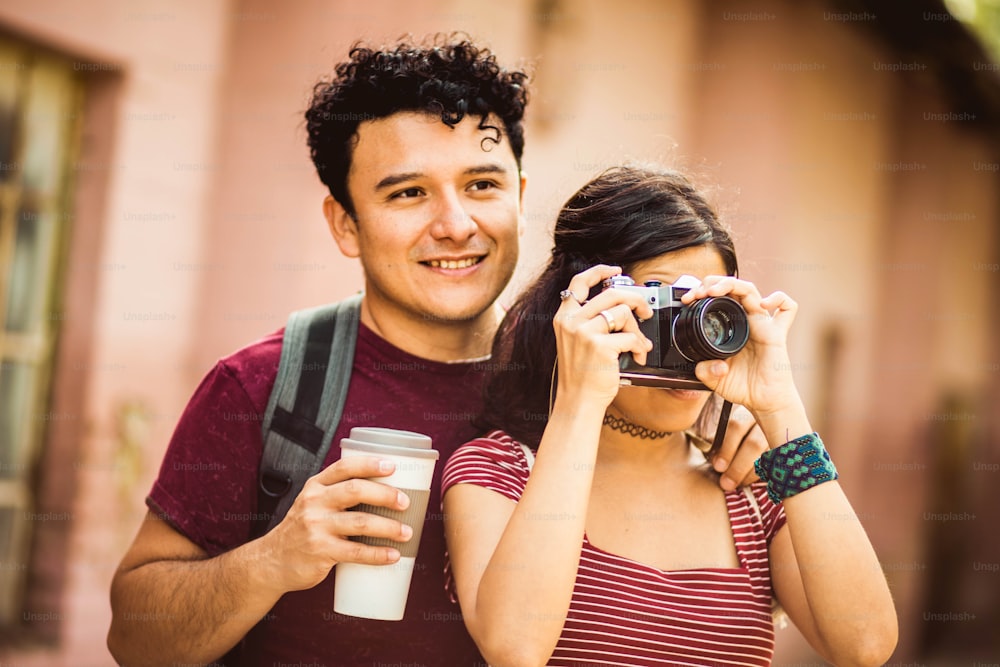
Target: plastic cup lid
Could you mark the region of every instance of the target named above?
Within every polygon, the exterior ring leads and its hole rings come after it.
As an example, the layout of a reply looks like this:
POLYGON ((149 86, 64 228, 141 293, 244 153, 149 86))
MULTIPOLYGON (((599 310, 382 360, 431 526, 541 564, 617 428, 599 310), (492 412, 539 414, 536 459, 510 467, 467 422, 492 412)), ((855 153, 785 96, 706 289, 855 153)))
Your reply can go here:
POLYGON ((414 456, 418 458, 438 458, 438 452, 432 448, 432 439, 427 435, 410 431, 376 427, 355 427, 351 429, 349 438, 342 439, 341 446, 365 451, 395 453, 405 456, 414 456))

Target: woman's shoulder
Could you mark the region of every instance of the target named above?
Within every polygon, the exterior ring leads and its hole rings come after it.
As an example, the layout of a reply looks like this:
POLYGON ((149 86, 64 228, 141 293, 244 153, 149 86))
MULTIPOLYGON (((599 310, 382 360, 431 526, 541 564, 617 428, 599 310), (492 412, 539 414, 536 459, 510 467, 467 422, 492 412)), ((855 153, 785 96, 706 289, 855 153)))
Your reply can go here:
POLYGON ((510 435, 500 430, 496 430, 485 434, 460 446, 445 464, 443 475, 443 491, 458 483, 471 483, 492 488, 500 485, 510 492, 516 491, 518 496, 526 483, 530 470, 527 453, 522 445, 510 435))
POLYGON ((464 444, 463 447, 470 446, 476 446, 495 447, 499 449, 520 447, 517 441, 509 434, 505 431, 498 429, 494 429, 464 444))
POLYGON ((527 455, 524 446, 507 433, 501 430, 493 430, 460 446, 449 459, 448 464, 453 465, 464 460, 487 459, 494 461, 499 464, 526 464, 527 455))

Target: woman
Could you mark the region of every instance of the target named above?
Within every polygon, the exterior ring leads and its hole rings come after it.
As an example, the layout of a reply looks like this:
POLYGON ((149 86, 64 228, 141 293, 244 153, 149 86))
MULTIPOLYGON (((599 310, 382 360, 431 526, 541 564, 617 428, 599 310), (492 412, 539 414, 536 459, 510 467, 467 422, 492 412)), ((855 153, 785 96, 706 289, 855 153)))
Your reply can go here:
POLYGON ((554 253, 547 268, 509 311, 494 344, 494 374, 487 387, 487 420, 494 431, 462 447, 445 465, 444 502, 451 580, 469 630, 490 665, 650 665, 683 664, 768 665, 773 652, 772 603, 775 599, 823 658, 840 665, 882 664, 896 647, 897 625, 891 597, 874 551, 836 479, 836 473, 809 421, 791 376, 785 338, 798 305, 781 291, 762 298, 754 284, 739 279, 732 240, 704 199, 680 174, 625 166, 607 171, 572 196, 557 218, 554 253), (619 354, 631 354, 642 365, 652 344, 641 334, 636 318, 649 319, 654 313, 636 291, 600 287, 623 269, 639 285, 650 279, 670 284, 684 274, 702 281, 682 298, 685 305, 712 295, 736 298, 749 315, 749 342, 735 357, 699 363, 697 377, 720 397, 750 408, 771 447, 757 463, 762 481, 746 491, 722 491, 686 432, 711 407, 710 392, 619 385, 619 354))

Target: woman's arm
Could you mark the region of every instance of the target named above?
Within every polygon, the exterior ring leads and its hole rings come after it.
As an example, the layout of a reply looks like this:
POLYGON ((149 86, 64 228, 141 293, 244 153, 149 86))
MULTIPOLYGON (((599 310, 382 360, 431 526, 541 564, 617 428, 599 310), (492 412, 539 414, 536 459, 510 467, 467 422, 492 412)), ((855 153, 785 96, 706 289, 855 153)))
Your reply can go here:
MULTIPOLYGON (((495 493, 468 485, 456 485, 445 494, 446 532, 458 594, 467 627, 488 662, 494 665, 543 665, 556 646, 564 624, 576 578, 603 415, 619 389, 619 354, 631 351, 641 362, 652 344, 640 333, 632 312, 650 318, 652 310, 639 295, 621 290, 607 290, 584 304, 570 298, 563 301, 554 319, 558 356, 558 391, 531 474, 519 502, 515 504, 495 493), (612 321, 623 328, 610 331, 612 321)), ((591 287, 620 272, 620 268, 598 265, 575 276, 568 287, 576 294, 587 294, 591 287)))
POLYGON ((773 538, 770 550, 772 581, 777 598, 808 641, 824 658, 837 665, 883 665, 889 658, 897 645, 898 627, 893 601, 879 562, 865 532, 838 483, 833 480, 784 501, 787 524, 773 538))
MULTIPOLYGON (((783 500, 787 523, 771 541, 770 560, 773 585, 779 601, 815 649, 837 665, 882 665, 895 649, 898 627, 893 601, 874 550, 837 480, 823 482, 783 500)), ((754 284, 729 277, 711 277, 683 297, 686 303, 707 296, 729 295, 739 299, 748 314, 751 341, 741 353, 725 361, 702 362, 697 369, 699 379, 726 399, 748 406, 761 428, 772 450, 813 431, 795 385, 785 343, 798 304, 780 291, 762 299, 754 284)))
POLYGON ((444 498, 446 534, 456 588, 467 628, 491 666, 543 665, 554 649, 563 628, 577 574, 603 409, 573 418, 569 414, 553 412, 521 501, 516 503, 490 490, 469 484, 458 484, 447 491, 444 498))
MULTIPOLYGON (((772 540, 770 551, 772 583, 777 597, 793 621, 810 643, 823 657, 837 665, 883 665, 894 651, 898 636, 898 626, 893 600, 876 554, 856 514, 838 482, 833 479, 783 500, 786 524, 772 540)), ((793 438, 813 432, 800 405, 786 413, 764 416, 762 426, 772 449, 781 446, 789 436, 793 438)))

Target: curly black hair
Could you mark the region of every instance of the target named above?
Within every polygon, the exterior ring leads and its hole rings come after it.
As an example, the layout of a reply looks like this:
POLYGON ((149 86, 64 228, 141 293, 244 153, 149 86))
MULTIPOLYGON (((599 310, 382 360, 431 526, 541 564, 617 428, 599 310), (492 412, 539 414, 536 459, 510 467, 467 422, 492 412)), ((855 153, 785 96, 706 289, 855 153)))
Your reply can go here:
POLYGON ((438 34, 422 46, 403 39, 391 48, 372 48, 356 42, 351 48, 348 61, 336 65, 333 78, 320 80, 314 87, 312 101, 305 115, 310 154, 320 178, 335 199, 353 215, 354 209, 347 188, 347 180, 357 128, 362 121, 381 119, 401 111, 421 111, 440 116, 442 122, 453 127, 468 114, 479 117, 479 129, 494 131, 495 136, 483 140, 499 144, 503 135, 508 136, 515 159, 520 167, 524 141, 522 121, 527 100, 527 73, 503 69, 488 49, 478 47, 466 38, 455 34, 438 34), (486 122, 494 114, 503 124, 503 130, 486 122))

